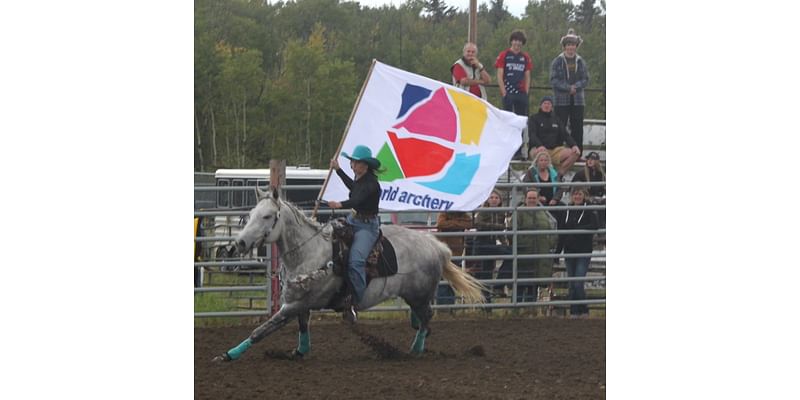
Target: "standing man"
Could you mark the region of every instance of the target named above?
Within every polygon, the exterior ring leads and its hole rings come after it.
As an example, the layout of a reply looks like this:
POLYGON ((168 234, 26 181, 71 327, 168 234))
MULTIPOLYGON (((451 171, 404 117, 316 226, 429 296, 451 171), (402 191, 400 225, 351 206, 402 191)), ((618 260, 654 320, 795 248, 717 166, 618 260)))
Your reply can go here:
POLYGON ((583 40, 575 34, 574 29, 570 28, 566 36, 561 38, 562 52, 552 62, 550 72, 550 82, 554 91, 556 116, 567 126, 567 121, 570 133, 582 153, 583 147, 583 119, 585 104, 584 88, 588 86, 589 80, 588 70, 585 62, 576 52, 583 40))
MULTIPOLYGON (((510 48, 499 53, 495 63, 498 83, 504 110, 513 112, 518 115, 527 116, 529 107, 528 92, 531 82, 532 61, 529 54, 520 50, 526 42, 526 37, 524 32, 520 30, 514 30, 509 37, 510 48)), ((521 147, 514 158, 519 159, 525 158, 521 147)))
POLYGON ((451 73, 453 85, 468 91, 478 97, 486 100, 487 98, 485 89, 483 85, 491 83, 491 77, 485 70, 483 64, 478 60, 477 55, 478 50, 476 44, 468 42, 464 45, 463 52, 463 56, 451 66, 451 73))

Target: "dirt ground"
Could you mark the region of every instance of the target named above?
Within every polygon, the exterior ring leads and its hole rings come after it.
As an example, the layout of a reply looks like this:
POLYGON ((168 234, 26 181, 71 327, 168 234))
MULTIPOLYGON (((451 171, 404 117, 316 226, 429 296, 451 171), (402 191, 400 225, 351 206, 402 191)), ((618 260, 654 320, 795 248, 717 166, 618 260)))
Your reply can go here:
POLYGON ((418 358, 406 355, 415 334, 406 320, 379 321, 361 320, 355 329, 334 320, 317 320, 312 316, 311 329, 312 353, 302 360, 291 360, 286 355, 297 345, 297 328, 294 322, 256 344, 236 362, 212 364, 212 358, 236 345, 248 336, 254 327, 195 328, 195 376, 194 391, 196 399, 512 399, 605 399, 605 319, 598 318, 579 320, 556 318, 446 318, 438 316, 431 322, 432 332, 426 342, 426 353, 418 358))

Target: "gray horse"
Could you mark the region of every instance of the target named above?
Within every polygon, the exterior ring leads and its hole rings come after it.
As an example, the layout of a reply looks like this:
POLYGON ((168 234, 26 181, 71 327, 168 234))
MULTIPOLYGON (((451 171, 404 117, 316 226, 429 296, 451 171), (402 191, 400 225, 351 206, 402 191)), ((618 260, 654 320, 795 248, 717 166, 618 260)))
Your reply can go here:
MULTIPOLYGON (((331 225, 322 225, 307 217, 293 205, 282 200, 276 190, 269 194, 257 188, 258 203, 250 212, 248 223, 236 238, 236 245, 242 254, 264 243, 276 242, 285 266, 280 310, 263 324, 258 327, 239 345, 216 357, 213 361, 229 361, 237 359, 252 345, 284 326, 294 317, 299 321, 299 343, 293 354, 301 357, 309 353, 311 348, 308 328, 310 311, 328 307, 342 286, 342 278, 333 273, 332 264, 331 225)), ((396 226, 382 226, 383 235, 393 244, 397 254, 398 270, 396 275, 371 279, 357 308, 365 310, 389 298, 400 297, 411 307, 412 326, 418 330, 411 347, 411 353, 422 354, 432 315, 431 303, 442 275, 467 302, 476 303, 484 301, 481 291, 485 289, 481 283, 452 263, 450 249, 430 234, 396 226)))

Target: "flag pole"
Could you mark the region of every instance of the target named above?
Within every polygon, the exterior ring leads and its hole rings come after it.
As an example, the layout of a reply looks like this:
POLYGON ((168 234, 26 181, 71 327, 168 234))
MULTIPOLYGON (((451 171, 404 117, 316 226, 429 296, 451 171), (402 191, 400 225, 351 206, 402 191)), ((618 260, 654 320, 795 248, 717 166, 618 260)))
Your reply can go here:
MULTIPOLYGON (((353 109, 349 118, 346 128, 335 153, 333 157, 338 157, 341 151, 345 139, 348 133, 356 111, 358 108, 362 97, 368 82, 369 82, 372 72, 377 60, 373 59, 366 78, 361 88, 353 109)), ((327 187, 328 183, 333 170, 329 165, 329 170, 322 187, 318 195, 311 217, 316 219, 317 214, 321 199, 327 187)))

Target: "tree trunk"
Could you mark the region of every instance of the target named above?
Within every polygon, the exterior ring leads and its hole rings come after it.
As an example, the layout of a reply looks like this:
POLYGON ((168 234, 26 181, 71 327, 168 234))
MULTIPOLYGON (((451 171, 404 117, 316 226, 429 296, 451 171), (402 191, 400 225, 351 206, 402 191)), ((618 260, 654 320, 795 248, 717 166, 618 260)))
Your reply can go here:
POLYGON ((246 101, 247 103, 246 96, 243 100, 243 113, 242 111, 243 119, 243 125, 242 134, 243 132, 242 144, 241 159, 240 168, 244 168, 246 164, 246 151, 245 151, 247 140, 247 132, 246 117, 247 113, 246 108, 246 101))
POLYGON ((311 139, 310 130, 311 108, 311 98, 310 83, 310 79, 306 79, 307 86, 307 90, 306 101, 307 105, 306 120, 306 138, 305 161, 306 163, 310 163, 310 155, 311 139))
POLYGON ((325 138, 324 132, 324 128, 325 124, 324 123, 326 119, 327 115, 323 114, 322 116, 322 120, 320 124, 320 128, 319 137, 320 140, 319 145, 318 162, 322 162, 323 158, 324 136, 325 138))
POLYGON ((239 161, 239 155, 241 152, 240 139, 239 124, 237 107, 237 103, 232 101, 231 106, 233 117, 234 123, 234 127, 232 132, 234 144, 234 150, 233 154, 229 154, 229 159, 231 160, 231 164, 237 166, 235 167, 240 168, 239 161))
POLYGON ((212 144, 213 164, 215 167, 220 164, 218 164, 218 155, 216 137, 215 114, 214 115, 213 104, 210 107, 211 120, 212 140, 212 144))
POLYGON ((200 172, 204 171, 204 163, 202 147, 202 141, 200 132, 199 119, 198 120, 196 106, 194 110, 195 125, 195 129, 197 144, 197 150, 198 158, 200 166, 200 172))

